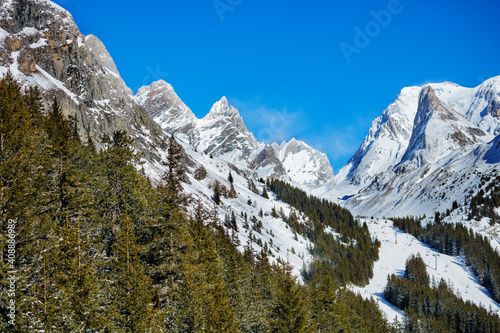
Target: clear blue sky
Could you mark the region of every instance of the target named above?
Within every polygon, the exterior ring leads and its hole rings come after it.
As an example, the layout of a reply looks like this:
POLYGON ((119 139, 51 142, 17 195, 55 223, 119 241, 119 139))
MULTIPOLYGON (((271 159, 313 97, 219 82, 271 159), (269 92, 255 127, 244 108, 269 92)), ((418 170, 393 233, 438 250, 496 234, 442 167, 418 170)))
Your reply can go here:
POLYGON ((394 99, 402 87, 446 80, 466 86, 476 86, 485 79, 500 74, 500 1, 466 1, 394 0, 388 1, 316 0, 304 1, 286 0, 179 0, 121 1, 99 0, 55 0, 71 12, 83 34, 94 34, 104 42, 126 83, 135 91, 141 86, 161 78, 172 84, 177 93, 198 117, 203 117, 214 103, 224 95, 239 109, 250 130, 262 141, 279 141, 295 137, 327 153, 336 172, 347 162, 363 140, 372 122, 394 99), (364 39, 359 36, 359 31, 368 35, 364 39))

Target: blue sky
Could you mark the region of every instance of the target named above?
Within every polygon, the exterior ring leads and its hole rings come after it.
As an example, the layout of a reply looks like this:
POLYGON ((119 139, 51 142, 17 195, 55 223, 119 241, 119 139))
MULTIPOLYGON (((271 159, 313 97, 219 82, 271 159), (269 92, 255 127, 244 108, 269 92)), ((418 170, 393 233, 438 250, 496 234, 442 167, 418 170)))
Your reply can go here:
POLYGON ((259 140, 268 142, 286 140, 295 137, 328 154, 336 173, 348 161, 365 137, 372 122, 394 99, 404 86, 419 85, 429 82, 452 81, 464 86, 476 86, 489 77, 500 75, 499 1, 463 1, 397 0, 383 1, 313 0, 307 1, 283 0, 164 0, 158 1, 54 0, 71 12, 83 34, 94 34, 104 42, 126 83, 135 91, 141 86, 161 78, 172 84, 177 93, 198 117, 203 117, 214 103, 224 95, 239 109, 247 125, 259 140))

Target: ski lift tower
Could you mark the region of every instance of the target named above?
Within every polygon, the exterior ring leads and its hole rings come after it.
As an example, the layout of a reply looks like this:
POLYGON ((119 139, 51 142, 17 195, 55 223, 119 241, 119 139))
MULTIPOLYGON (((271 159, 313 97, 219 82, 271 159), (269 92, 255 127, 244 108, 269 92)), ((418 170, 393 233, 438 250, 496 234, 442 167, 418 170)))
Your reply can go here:
POLYGON ((437 260, 440 255, 438 254, 433 254, 433 255, 435 258, 435 270, 437 270, 437 260))

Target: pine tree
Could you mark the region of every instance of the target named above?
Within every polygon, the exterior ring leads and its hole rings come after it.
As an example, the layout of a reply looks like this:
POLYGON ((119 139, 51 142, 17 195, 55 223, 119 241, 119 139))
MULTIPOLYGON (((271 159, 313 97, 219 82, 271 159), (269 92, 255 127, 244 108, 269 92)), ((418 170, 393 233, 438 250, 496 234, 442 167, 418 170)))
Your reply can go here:
POLYGON ((316 330, 320 332, 349 332, 352 330, 348 319, 347 310, 342 302, 338 299, 332 278, 328 275, 323 277, 319 283, 313 282, 311 286, 312 310, 311 308, 312 317, 316 324, 317 325, 316 330))
POLYGON ((283 263, 278 269, 278 273, 276 277, 276 293, 274 306, 273 306, 270 320, 271 332, 304 332, 311 331, 308 329, 309 323, 308 310, 304 290, 296 282, 296 278, 292 274, 292 266, 288 261, 283 263))
POLYGON ((237 193, 234 187, 233 183, 230 183, 230 190, 228 194, 228 197, 231 198, 235 198, 237 197, 237 193))
POLYGON ((232 229, 237 232, 238 230, 238 228, 236 218, 234 211, 231 212, 231 217, 230 224, 232 229))
POLYGON ((117 240, 114 246, 114 250, 115 256, 111 265, 113 272, 113 300, 112 309, 116 311, 113 315, 116 327, 131 332, 144 332, 149 326, 149 321, 150 317, 148 311, 152 298, 151 292, 152 288, 151 282, 144 272, 144 266, 140 258, 142 248, 138 243, 133 224, 126 214, 123 219, 119 230, 117 233, 117 240))
POLYGON ((181 307, 179 313, 178 325, 181 332, 207 331, 208 332, 235 332, 237 327, 233 312, 227 292, 227 286, 223 280, 222 271, 222 263, 216 248, 216 243, 214 235, 207 227, 200 223, 193 220, 190 228, 194 242, 194 251, 191 255, 191 260, 185 261, 185 276, 182 286, 182 297, 180 301, 181 307))
POLYGON ((269 195, 268 194, 265 185, 263 188, 262 197, 268 199, 269 199, 269 195))
POLYGON ((216 205, 220 205, 221 203, 221 195, 220 184, 217 179, 214 183, 213 188, 213 198, 216 205))
POLYGON ((173 135, 170 136, 167 150, 168 156, 167 161, 163 163, 166 168, 166 170, 162 178, 162 182, 163 182, 170 200, 174 203, 182 204, 182 205, 186 203, 186 199, 182 194, 182 185, 185 175, 185 169, 182 161, 185 159, 182 147, 175 139, 173 135))
POLYGON ((53 258, 56 269, 55 277, 60 290, 61 298, 65 300, 65 314, 61 327, 68 331, 73 331, 78 329, 91 330, 96 330, 106 325, 105 316, 99 310, 103 296, 98 289, 103 286, 97 277, 97 271, 95 265, 95 254, 92 248, 88 231, 88 225, 83 223, 79 212, 76 221, 70 221, 69 211, 66 216, 66 224, 61 228, 61 237, 56 248, 53 258))

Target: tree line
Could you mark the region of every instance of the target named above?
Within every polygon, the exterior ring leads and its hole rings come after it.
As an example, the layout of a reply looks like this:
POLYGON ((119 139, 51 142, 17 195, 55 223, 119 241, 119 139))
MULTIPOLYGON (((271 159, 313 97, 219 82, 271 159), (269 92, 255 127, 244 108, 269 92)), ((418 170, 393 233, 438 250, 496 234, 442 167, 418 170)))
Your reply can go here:
POLYGON ((421 241, 442 253, 453 256, 464 256, 466 265, 470 267, 473 273, 478 279, 479 283, 489 291, 495 301, 500 302, 500 254, 492 248, 490 242, 483 236, 478 234, 458 223, 455 225, 443 223, 428 224, 426 228, 422 227, 420 222, 413 218, 408 217, 406 218, 397 218, 393 219, 394 225, 402 230, 411 234, 421 241))
POLYGON ((249 242, 240 253, 234 238, 218 219, 216 208, 208 210, 182 193, 182 183, 185 171, 181 163, 183 150, 172 136, 168 143, 168 158, 164 162, 165 174, 155 187, 140 168, 141 156, 131 148, 132 138, 122 130, 99 138, 105 149, 98 151, 91 137, 80 138, 75 119, 66 117, 56 100, 46 109, 42 102, 41 93, 35 88, 22 89, 9 74, 0 81, 0 318, 0 331, 5 332, 316 332, 347 332, 358 331, 385 332, 392 331, 373 301, 364 301, 360 296, 338 290, 337 280, 326 275, 313 275, 305 285, 298 282, 289 263, 284 261, 271 264, 266 251, 256 252, 249 242), (9 303, 7 273, 14 270, 17 276, 15 293, 16 315, 14 326, 8 323, 9 303), (15 261, 7 262, 7 223, 10 219, 16 221, 15 261), (194 208, 190 214, 187 209, 188 204, 194 208))
POLYGON ((406 263, 404 277, 398 277, 394 275, 389 276, 384 292, 385 299, 398 308, 405 311, 405 317, 402 326, 406 332, 492 332, 498 332, 500 328, 500 318, 495 314, 468 301, 464 301, 455 295, 452 289, 443 278, 437 283, 433 279, 431 282, 426 271, 426 266, 420 255, 409 257, 406 263))
POLYGON ((378 250, 381 243, 377 240, 372 240, 366 223, 360 224, 348 210, 324 199, 320 199, 309 195, 304 191, 296 188, 281 180, 269 180, 268 185, 269 189, 276 194, 277 199, 289 204, 307 217, 307 223, 302 223, 296 214, 292 212, 289 216, 283 216, 285 220, 294 232, 298 233, 307 239, 313 244, 310 250, 314 260, 305 268, 303 273, 306 279, 316 274, 333 276, 336 281, 342 285, 349 283, 361 285, 366 284, 373 275, 373 262, 378 260, 378 250))

